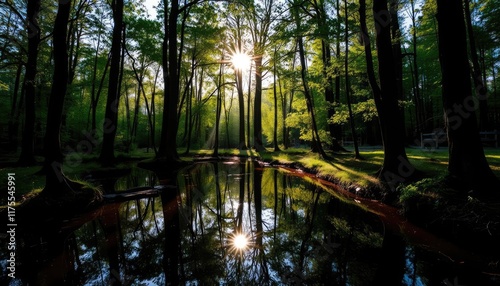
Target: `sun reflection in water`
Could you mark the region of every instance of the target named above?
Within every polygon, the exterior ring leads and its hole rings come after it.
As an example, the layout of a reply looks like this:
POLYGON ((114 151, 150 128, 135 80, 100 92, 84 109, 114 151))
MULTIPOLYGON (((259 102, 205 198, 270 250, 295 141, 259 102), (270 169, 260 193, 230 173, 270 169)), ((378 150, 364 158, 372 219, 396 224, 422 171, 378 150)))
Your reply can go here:
POLYGON ((231 237, 229 241, 230 249, 234 252, 241 253, 250 248, 250 241, 249 236, 243 233, 236 233, 231 236, 231 237))

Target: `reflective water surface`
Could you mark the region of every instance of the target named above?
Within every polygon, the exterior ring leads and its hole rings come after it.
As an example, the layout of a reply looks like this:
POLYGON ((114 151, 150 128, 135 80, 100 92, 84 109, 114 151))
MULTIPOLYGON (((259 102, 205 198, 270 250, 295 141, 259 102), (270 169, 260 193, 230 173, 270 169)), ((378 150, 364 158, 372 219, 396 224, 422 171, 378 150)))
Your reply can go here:
POLYGON ((340 196, 311 180, 272 168, 264 168, 251 161, 225 163, 215 162, 199 163, 170 177, 163 178, 141 169, 134 170, 126 177, 115 179, 115 188, 109 192, 145 185, 169 185, 159 194, 143 198, 108 204, 88 214, 77 217, 51 229, 33 227, 19 238, 18 262, 16 280, 8 280, 3 269, 2 281, 10 281, 11 285, 287 285, 496 285, 495 275, 489 274, 433 247, 419 245, 403 231, 399 231, 388 218, 353 200, 340 196))

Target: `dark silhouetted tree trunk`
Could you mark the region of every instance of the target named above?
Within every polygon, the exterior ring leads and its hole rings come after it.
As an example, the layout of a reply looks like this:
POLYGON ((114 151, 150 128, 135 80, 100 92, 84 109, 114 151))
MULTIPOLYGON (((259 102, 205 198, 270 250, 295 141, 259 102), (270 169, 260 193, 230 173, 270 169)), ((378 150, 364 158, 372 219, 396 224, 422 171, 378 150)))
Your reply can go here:
POLYGON ((113 0, 111 5, 113 12, 113 20, 114 24, 112 38, 111 55, 109 79, 108 94, 106 103, 105 116, 103 128, 103 139, 100 160, 102 165, 113 165, 115 160, 114 151, 115 138, 118 124, 118 109, 120 93, 119 86, 121 50, 123 21, 123 0, 113 0))
POLYGON ((12 98, 11 110, 10 115, 8 126, 9 144, 11 146, 12 150, 16 150, 17 148, 18 139, 19 119, 21 104, 23 101, 23 95, 19 96, 19 89, 21 82, 22 72, 24 64, 19 63, 17 67, 13 93, 12 98), (18 102, 18 97, 19 99, 19 105, 18 102))
POLYGON ((57 195, 61 194, 72 188, 68 185, 68 181, 62 172, 63 156, 61 151, 60 132, 64 102, 68 83, 68 58, 66 36, 67 38, 67 28, 71 5, 71 1, 60 1, 56 18, 54 23, 53 36, 54 62, 54 70, 52 86, 47 114, 47 123, 44 146, 45 158, 45 163, 44 168, 46 175, 46 183, 44 191, 57 195))
POLYGON ((415 104, 416 122, 416 130, 414 135, 418 136, 422 132, 425 127, 425 120, 424 105, 420 93, 420 81, 419 68, 417 58, 417 32, 416 27, 417 19, 417 14, 415 6, 415 0, 410 0, 410 4, 411 12, 410 12, 412 24, 412 35, 413 57, 413 68, 414 80, 413 95, 415 104))
POLYGON ((489 129, 490 127, 488 116, 487 91, 486 81, 482 78, 482 70, 480 66, 476 46, 474 31, 472 24, 469 0, 463 0, 464 4, 464 12, 467 25, 467 33, 469 42, 471 59, 472 63, 472 74, 476 95, 479 100, 479 126, 480 130, 484 131, 489 129))
MULTIPOLYGON (((217 87, 217 98, 216 111, 215 132, 215 136, 214 149, 213 156, 216 157, 219 155, 219 141, 220 119, 222 110, 223 86, 223 79, 224 67, 222 63, 219 68, 219 71, 217 87)), ((223 60, 224 56, 224 54, 222 54, 221 58, 221 62, 223 60)))
POLYGON ((38 52, 38 48, 40 41, 40 28, 38 25, 38 14, 40 10, 40 0, 29 0, 27 3, 27 17, 28 21, 27 25, 28 41, 28 58, 26 66, 24 94, 25 98, 25 116, 23 133, 20 158, 18 162, 22 165, 28 165, 35 163, 34 150, 35 111, 35 92, 38 52))
MULTIPOLYGON (((177 22, 179 14, 179 5, 178 1, 171 1, 170 9, 165 9, 164 21, 165 31, 163 45, 163 68, 165 88, 164 103, 162 123, 162 130, 160 140, 160 144, 157 159, 175 162, 181 161, 177 151, 177 133, 178 129, 177 108, 179 100, 179 82, 178 61, 177 22)), ((168 7, 169 1, 163 0, 164 7, 168 7)))
POLYGON ((407 159, 404 143, 404 128, 398 102, 398 95, 394 56, 392 46, 390 20, 390 14, 387 8, 387 0, 374 0, 373 8, 376 30, 376 42, 378 59, 379 77, 380 86, 378 85, 374 70, 370 41, 368 34, 366 23, 366 4, 365 0, 360 0, 360 5, 359 9, 360 17, 360 22, 367 65, 367 72, 370 84, 372 88, 374 99, 378 114, 381 131, 384 153, 384 161, 381 169, 379 172, 379 178, 387 183, 393 191, 398 184, 404 182, 416 175, 415 169, 407 159))
POLYGON ((479 191, 487 192, 493 189, 498 192, 499 182, 491 170, 486 160, 480 139, 475 110, 477 104, 471 90, 470 77, 470 69, 467 52, 466 32, 464 18, 464 12, 461 0, 437 0, 437 14, 439 37, 439 54, 442 76, 442 89, 443 105, 448 135, 449 151, 449 162, 448 169, 450 177, 459 182, 460 187, 469 192, 471 187, 478 187, 479 191))

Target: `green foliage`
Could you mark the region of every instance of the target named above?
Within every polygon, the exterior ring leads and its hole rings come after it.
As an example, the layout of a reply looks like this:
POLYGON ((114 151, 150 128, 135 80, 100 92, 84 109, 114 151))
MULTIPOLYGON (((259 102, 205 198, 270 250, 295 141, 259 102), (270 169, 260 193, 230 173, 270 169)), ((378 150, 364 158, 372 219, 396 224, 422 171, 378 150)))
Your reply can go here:
POLYGON ((9 90, 9 86, 3 82, 1 80, 0 83, 0 91, 5 91, 9 90))
POLYGON ((435 199, 439 197, 439 194, 442 194, 447 187, 444 183, 444 177, 440 177, 426 178, 415 183, 410 184, 406 185, 402 185, 397 189, 400 193, 400 202, 404 204, 406 202, 412 200, 418 199, 422 197, 426 197, 431 199, 435 199))

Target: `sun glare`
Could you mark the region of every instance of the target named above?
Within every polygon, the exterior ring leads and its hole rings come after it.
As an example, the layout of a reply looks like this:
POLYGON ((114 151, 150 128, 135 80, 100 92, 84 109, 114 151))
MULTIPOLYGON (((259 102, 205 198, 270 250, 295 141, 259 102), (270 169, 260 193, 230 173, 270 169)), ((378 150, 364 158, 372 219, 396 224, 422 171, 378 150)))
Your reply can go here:
POLYGON ((242 234, 240 234, 235 236, 233 244, 235 248, 240 249, 245 249, 248 245, 248 240, 246 236, 242 234))
POLYGON ((251 60, 250 56, 244 53, 238 52, 237 52, 231 56, 231 62, 234 68, 241 71, 249 68, 251 64, 251 60))
POLYGON ((230 243, 230 247, 234 252, 241 253, 250 247, 250 241, 248 236, 242 233, 237 233, 233 235, 232 236, 229 242, 230 243))

